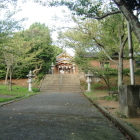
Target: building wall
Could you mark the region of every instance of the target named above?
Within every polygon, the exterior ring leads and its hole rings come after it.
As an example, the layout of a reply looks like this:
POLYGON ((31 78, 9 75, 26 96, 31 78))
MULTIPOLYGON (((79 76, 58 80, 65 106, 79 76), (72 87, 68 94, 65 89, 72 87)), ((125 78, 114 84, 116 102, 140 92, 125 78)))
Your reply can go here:
MULTIPOLYGON (((92 65, 98 68, 102 68, 101 67, 100 61, 96 60, 92 60, 91 63, 92 65)), ((113 62, 109 60, 108 60, 104 62, 109 62, 110 68, 112 68, 117 69, 117 65, 113 62)), ((129 60, 123 60, 123 64, 124 68, 130 68, 129 60)), ((118 64, 118 60, 114 60, 117 62, 118 64)), ((135 66, 135 63, 134 64, 135 66)))
MULTIPOLYGON (((54 74, 59 74, 57 66, 55 66, 54 69, 54 74)), ((79 73, 78 68, 76 65, 75 70, 75 74, 78 74, 79 73)), ((68 72, 67 74, 69 74, 68 72)), ((71 74, 73 74, 72 72, 71 74)), ((71 69, 71 71, 72 71, 72 70, 71 69)))
POLYGON ((97 68, 101 68, 100 61, 96 60, 92 60, 91 63, 91 65, 97 67, 97 68))
POLYGON ((58 70, 56 66, 54 68, 54 74, 58 74, 58 70))

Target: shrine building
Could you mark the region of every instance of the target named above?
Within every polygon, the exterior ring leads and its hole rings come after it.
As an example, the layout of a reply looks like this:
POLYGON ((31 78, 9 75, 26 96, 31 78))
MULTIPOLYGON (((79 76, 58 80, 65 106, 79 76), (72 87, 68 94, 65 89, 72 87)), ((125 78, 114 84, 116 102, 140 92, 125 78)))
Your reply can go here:
POLYGON ((56 57, 56 62, 53 69, 53 74, 77 74, 78 73, 78 69, 74 62, 73 61, 73 57, 70 55, 65 51, 63 52, 56 57))

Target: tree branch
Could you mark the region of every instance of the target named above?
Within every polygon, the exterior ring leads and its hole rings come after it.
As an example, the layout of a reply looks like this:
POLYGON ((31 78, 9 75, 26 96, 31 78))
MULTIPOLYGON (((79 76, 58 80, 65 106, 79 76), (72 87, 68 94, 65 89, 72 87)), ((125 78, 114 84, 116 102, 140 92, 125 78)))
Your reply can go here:
POLYGON ((138 40, 140 43, 140 23, 138 19, 134 14, 132 10, 133 9, 129 9, 131 8, 126 4, 124 0, 113 0, 121 11, 126 18, 128 22, 129 22, 132 28, 132 29, 138 40))
POLYGON ((96 44, 100 46, 105 54, 109 59, 110 60, 116 64, 118 67, 118 63, 111 58, 107 53, 105 50, 103 45, 99 43, 95 37, 93 37, 93 39, 96 43, 96 44))
POLYGON ((102 19, 108 16, 120 13, 122 12, 119 10, 117 11, 113 11, 105 14, 101 16, 97 16, 99 17, 91 15, 90 14, 86 14, 86 17, 97 19, 102 19))

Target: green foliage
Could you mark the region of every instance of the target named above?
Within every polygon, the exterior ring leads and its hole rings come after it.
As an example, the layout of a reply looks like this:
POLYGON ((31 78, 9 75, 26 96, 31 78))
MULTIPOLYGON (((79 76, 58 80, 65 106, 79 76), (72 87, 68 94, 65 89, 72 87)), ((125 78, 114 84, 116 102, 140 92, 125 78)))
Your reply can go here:
POLYGON ((105 69, 105 74, 112 76, 117 76, 118 75, 118 71, 119 70, 115 69, 109 67, 105 69))
MULTIPOLYGON (((139 128, 135 127, 137 126, 131 123, 127 123, 128 125, 138 132, 140 131, 139 128)), ((123 117, 127 119, 127 117, 125 116, 123 117)))
POLYGON ((38 76, 38 81, 39 81, 44 77, 45 73, 40 73, 38 76))
POLYGON ((5 46, 5 42, 6 44, 8 40, 9 42, 9 36, 11 36, 15 33, 13 32, 16 32, 21 29, 22 24, 22 20, 23 21, 26 19, 16 20, 14 17, 14 15, 20 10, 16 8, 17 0, 11 0, 5 1, 7 0, 1 0, 0 5, 0 11, 1 15, 0 24, 0 51, 2 47, 5 46))
POLYGON ((120 118, 128 119, 127 118, 127 117, 120 112, 116 112, 116 115, 120 118))
MULTIPOLYGON (((121 13, 122 12, 125 16, 128 19, 133 21, 133 23, 138 22, 139 22, 137 16, 134 19, 130 18, 129 10, 123 10, 126 9, 127 5, 124 4, 127 2, 124 1, 127 1, 128 4, 129 2, 132 4, 129 4, 132 9, 136 8, 137 6, 137 15, 139 15, 139 4, 138 0, 128 0, 130 1, 126 0, 121 2, 122 1, 112 0, 109 1, 105 0, 76 0, 72 1, 68 0, 54 0, 50 2, 49 6, 59 6, 64 5, 68 7, 73 13, 74 15, 78 15, 82 18, 80 19, 84 19, 84 20, 89 18, 98 19, 106 19, 106 17, 110 17, 115 14, 121 13)), ((138 39, 139 41, 139 35, 134 29, 134 32, 138 39)), ((131 13, 133 17, 134 15, 135 17, 134 13, 131 13)), ((121 28, 119 28, 120 30, 121 32, 121 28)), ((121 38, 122 39, 124 37, 121 37, 121 38)), ((134 24, 133 26, 135 26, 134 24)), ((119 35, 121 36, 123 35, 119 35)))
POLYGON ((93 94, 92 90, 91 92, 87 92, 83 93, 86 94, 88 96, 94 95, 93 94))
MULTIPOLYGON (((72 12, 73 10, 73 14, 76 15, 78 15, 84 17, 84 19, 89 17, 89 18, 101 16, 104 14, 101 10, 104 5, 105 8, 107 4, 105 0, 94 0, 94 4, 92 1, 86 0, 81 0, 71 1, 67 0, 63 1, 65 0, 57 1, 59 0, 55 0, 49 3, 51 4, 48 5, 53 6, 57 6, 64 5, 68 7, 72 12)), ((109 11, 112 9, 112 10, 116 10, 117 8, 114 4, 110 2, 109 5, 110 3, 110 9, 108 5, 109 11)))
POLYGON ((110 76, 114 75, 118 75, 118 71, 114 69, 110 69, 109 67, 102 67, 102 68, 91 65, 90 61, 95 58, 97 61, 104 62, 104 61, 109 59, 113 61, 113 63, 116 63, 116 65, 119 65, 117 61, 116 61, 111 58, 114 53, 122 51, 120 47, 120 35, 124 33, 125 35, 125 28, 119 29, 121 26, 125 27, 124 19, 122 15, 118 14, 119 15, 112 15, 111 17, 107 17, 105 20, 99 21, 94 20, 90 19, 89 20, 85 20, 85 22, 80 22, 76 19, 73 20, 77 23, 77 25, 74 29, 64 32, 62 38, 66 45, 75 49, 76 50, 76 54, 75 61, 83 71, 87 73, 89 69, 95 76, 96 76, 104 79, 109 89, 109 82, 110 76), (88 55, 85 53, 93 53, 93 56, 86 57, 85 55, 88 55))
POLYGON ((94 90, 94 92, 85 92, 84 94, 88 97, 93 100, 97 100, 101 98, 98 97, 95 97, 94 95, 95 91, 96 93, 98 92, 94 90))
POLYGON ((27 78, 26 74, 27 76, 29 72, 29 67, 20 67, 20 66, 14 70, 13 73, 13 77, 14 79, 18 79, 27 78))
MULTIPOLYGON (((11 76, 15 79, 18 79, 27 78, 26 74, 27 75, 28 74, 31 67, 29 69, 29 66, 24 66, 24 67, 21 65, 19 65, 19 66, 15 68, 13 72, 13 76, 11 76)), ((0 64, 0 70, 1 68, 0 73, 0 77, 1 81, 3 79, 5 79, 6 73, 6 65, 3 63, 0 64)), ((32 67, 31 71, 33 69, 32 67)), ((8 77, 9 79, 9 76, 8 77)))
POLYGON ((29 72, 31 70, 37 69, 41 67, 42 66, 41 71, 40 69, 39 73, 46 74, 48 71, 52 62, 55 61, 56 56, 61 52, 62 52, 62 49, 61 49, 56 46, 52 45, 51 33, 48 27, 43 24, 37 23, 35 23, 31 25, 30 28, 24 31, 18 32, 16 32, 13 36, 9 37, 9 38, 5 45, 8 46, 3 48, 2 53, 4 55, 1 55, 0 60, 1 64, 0 65, 1 70, 0 71, 0 78, 3 79, 5 78, 6 72, 6 67, 7 69, 10 65, 11 66, 13 74, 13 78, 26 78, 26 76, 29 72))
POLYGON ((1 60, 0 67, 0 79, 4 79, 6 74, 6 65, 4 63, 3 64, 1 60))
POLYGON ((38 69, 42 64, 42 67, 40 71, 38 72, 42 75, 47 73, 49 69, 51 64, 55 59, 59 52, 62 52, 62 50, 56 46, 52 45, 52 40, 50 35, 50 31, 48 27, 44 24, 39 23, 35 23, 31 25, 29 29, 24 31, 19 34, 22 38, 23 36, 23 40, 29 44, 30 48, 29 52, 28 50, 28 55, 32 54, 34 52, 39 51, 34 58, 35 58, 33 62, 30 66, 30 67, 32 66, 31 70, 36 69, 38 69))
POLYGON ((124 70, 123 68, 123 73, 124 75, 128 75, 130 73, 130 69, 129 68, 125 68, 124 70))
MULTIPOLYGON (((84 21, 78 21, 78 19, 74 19, 75 23, 77 23, 77 25, 74 29, 70 29, 62 34, 61 36, 66 45, 76 50, 76 54, 75 61, 81 69, 82 70, 87 73, 88 69, 89 70, 95 75, 99 77, 104 79, 108 86, 109 89, 109 82, 110 76, 117 75, 118 75, 118 85, 121 85, 123 77, 122 72, 123 67, 122 66, 123 61, 122 57, 119 57, 119 54, 120 56, 123 51, 123 53, 128 52, 128 47, 126 47, 127 34, 126 23, 124 18, 122 14, 118 14, 116 15, 109 16, 102 20, 98 21, 90 19, 84 21), (105 60, 109 60, 116 64, 116 65, 119 69, 119 71, 106 67, 101 66, 101 68, 100 68, 96 66, 90 65, 90 61, 93 59, 101 62, 105 62, 105 60), (86 57, 86 53, 95 54, 97 54, 92 56, 86 57), (118 55, 119 53, 118 58, 114 57, 113 57, 116 52, 119 52, 117 53, 118 55), (123 45, 123 47, 119 46, 123 45), (119 61, 117 60, 115 59, 119 59, 119 61)), ((125 74, 125 69, 124 72, 125 74)))
POLYGON ((140 69, 136 69, 135 73, 136 75, 140 75, 140 69))
POLYGON ((5 79, 6 71, 1 70, 0 73, 0 79, 5 79))
POLYGON ((19 98, 17 97, 13 97, 9 98, 0 98, 0 103, 3 102, 5 102, 13 100, 19 98))
POLYGON ((113 91, 118 91, 118 87, 111 87, 110 90, 113 91))
POLYGON ((93 89, 95 89, 99 87, 100 87, 104 86, 100 83, 93 83, 92 86, 93 89))
POLYGON ((104 84, 94 82, 93 84, 92 82, 91 89, 94 90, 100 90, 101 91, 109 89, 108 88, 108 86, 106 85, 102 85, 104 84))
POLYGON ((118 101, 118 95, 115 95, 111 96, 105 96, 100 99, 103 99, 107 101, 118 101))

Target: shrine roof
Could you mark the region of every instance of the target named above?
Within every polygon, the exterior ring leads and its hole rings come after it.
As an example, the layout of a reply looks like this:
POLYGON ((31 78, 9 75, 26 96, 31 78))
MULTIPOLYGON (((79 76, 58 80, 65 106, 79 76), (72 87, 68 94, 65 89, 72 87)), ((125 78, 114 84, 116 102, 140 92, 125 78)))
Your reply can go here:
POLYGON ((56 60, 62 57, 69 58, 73 59, 71 58, 74 58, 65 51, 63 52, 56 57, 56 60))
POLYGON ((57 65, 61 63, 64 63, 71 64, 71 61, 63 60, 58 61, 56 63, 57 65))

